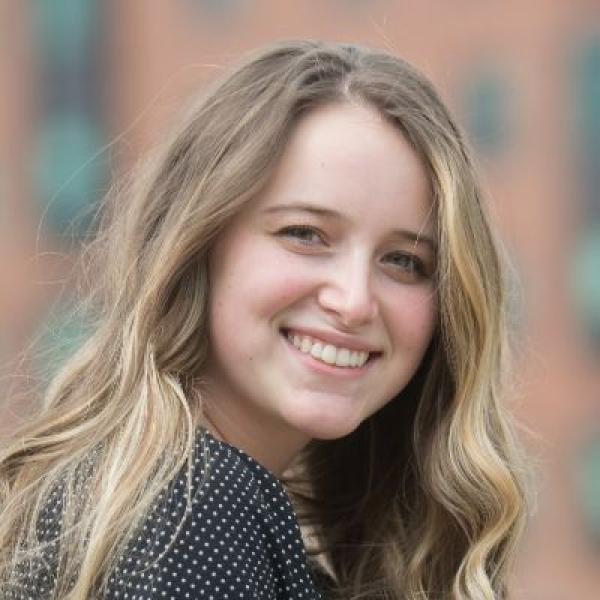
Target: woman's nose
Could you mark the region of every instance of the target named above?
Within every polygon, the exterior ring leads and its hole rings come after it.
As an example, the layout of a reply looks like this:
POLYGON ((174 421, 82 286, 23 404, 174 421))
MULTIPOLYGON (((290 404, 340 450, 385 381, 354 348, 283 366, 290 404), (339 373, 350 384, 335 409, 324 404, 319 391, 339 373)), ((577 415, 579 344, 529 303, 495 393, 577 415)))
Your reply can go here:
POLYGON ((374 320, 378 314, 378 304, 372 290, 370 266, 367 261, 356 258, 347 261, 343 264, 338 263, 335 267, 325 283, 320 288, 318 298, 320 304, 328 313, 333 313, 336 319, 346 328, 355 328, 374 320))

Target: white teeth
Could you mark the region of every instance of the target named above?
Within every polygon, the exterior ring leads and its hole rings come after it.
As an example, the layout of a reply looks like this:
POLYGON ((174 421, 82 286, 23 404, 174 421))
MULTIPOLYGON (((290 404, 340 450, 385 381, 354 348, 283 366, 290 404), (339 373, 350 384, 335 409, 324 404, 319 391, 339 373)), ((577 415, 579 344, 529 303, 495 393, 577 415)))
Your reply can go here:
POLYGON ((363 352, 359 351, 353 351, 350 355, 350 365, 358 367, 363 366, 366 361, 368 357, 368 353, 363 352))
POLYGON ((337 350, 335 346, 329 344, 324 347, 321 356, 321 360, 329 364, 336 364, 336 358, 337 350))
POLYGON ((369 353, 365 351, 352 351, 346 348, 339 348, 331 344, 327 344, 307 336, 302 336, 288 332, 288 338, 295 347, 305 354, 309 354, 315 358, 331 365, 335 365, 339 367, 348 367, 352 368, 361 367, 365 364, 369 357, 369 353))
POLYGON ((310 349, 312 345, 311 339, 307 337, 303 337, 302 339, 302 343, 300 347, 301 351, 304 353, 309 353, 310 349))
POLYGON ((340 348, 337 352, 335 364, 340 367, 346 367, 350 366, 350 354, 351 354, 349 350, 345 348, 340 348))
POLYGON ((312 346, 310 350, 310 353, 314 358, 321 359, 322 352, 323 348, 323 344, 319 342, 315 342, 312 346))

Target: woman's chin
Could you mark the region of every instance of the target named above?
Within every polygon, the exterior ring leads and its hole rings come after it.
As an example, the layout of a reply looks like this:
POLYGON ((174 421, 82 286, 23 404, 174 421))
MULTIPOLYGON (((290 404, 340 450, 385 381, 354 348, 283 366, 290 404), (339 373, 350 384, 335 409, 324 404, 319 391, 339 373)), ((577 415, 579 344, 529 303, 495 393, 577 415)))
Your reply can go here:
POLYGON ((312 439, 327 440, 332 440, 341 438, 350 434, 359 426, 362 421, 357 415, 327 414, 320 413, 319 418, 306 418, 296 422, 296 427, 312 439))

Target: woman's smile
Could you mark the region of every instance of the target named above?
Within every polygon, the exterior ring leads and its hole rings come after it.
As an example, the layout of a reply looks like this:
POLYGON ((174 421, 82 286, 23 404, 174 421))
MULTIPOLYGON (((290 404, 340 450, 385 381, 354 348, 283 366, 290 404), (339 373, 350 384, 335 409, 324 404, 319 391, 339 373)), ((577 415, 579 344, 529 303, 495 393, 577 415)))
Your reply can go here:
POLYGON ((324 331, 319 329, 298 327, 282 328, 281 332, 293 345, 304 353, 309 354, 330 365, 335 365, 339 367, 362 367, 369 359, 382 353, 377 346, 355 338, 330 331, 324 331))
POLYGON ((299 360, 302 364, 318 373, 337 377, 353 379, 364 375, 381 353, 356 350, 352 350, 348 348, 335 346, 320 339, 287 330, 283 330, 281 334, 284 341, 294 357, 299 360))
POLYGON ((325 342, 322 340, 313 338, 299 334, 288 332, 287 337, 290 342, 298 349, 305 354, 309 354, 317 360, 336 367, 353 368, 361 367, 366 363, 369 358, 369 351, 353 351, 347 348, 341 348, 325 342))

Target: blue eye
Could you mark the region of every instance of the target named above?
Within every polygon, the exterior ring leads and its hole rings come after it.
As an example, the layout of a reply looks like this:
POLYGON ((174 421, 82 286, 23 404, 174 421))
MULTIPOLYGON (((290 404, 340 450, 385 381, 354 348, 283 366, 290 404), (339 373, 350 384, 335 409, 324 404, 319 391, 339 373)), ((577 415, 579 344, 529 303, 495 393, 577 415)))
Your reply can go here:
POLYGON ((278 236, 292 239, 299 242, 304 245, 315 245, 324 242, 324 236, 319 230, 311 226, 301 225, 295 225, 281 228, 277 233, 278 236))

